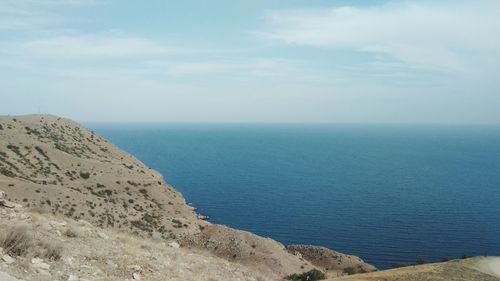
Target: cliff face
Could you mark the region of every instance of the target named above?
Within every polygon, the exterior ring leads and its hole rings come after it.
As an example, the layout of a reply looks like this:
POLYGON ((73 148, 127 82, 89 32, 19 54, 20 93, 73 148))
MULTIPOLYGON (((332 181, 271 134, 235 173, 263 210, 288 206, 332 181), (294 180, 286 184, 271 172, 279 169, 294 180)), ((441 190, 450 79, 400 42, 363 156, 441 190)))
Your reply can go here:
MULTIPOLYGON (((306 271, 317 267, 324 270, 310 255, 300 255, 286 251, 285 246, 271 239, 263 238, 253 234, 209 223, 198 218, 192 207, 188 206, 182 196, 164 181, 161 175, 99 136, 70 120, 48 115, 33 115, 14 117, 6 116, 0 117, 0 190, 4 191, 11 204, 21 204, 23 209, 76 221, 88 222, 94 227, 122 232, 153 240, 179 243, 182 249, 194 254, 202 254, 224 259, 232 263, 236 263, 260 273, 267 278, 275 280, 287 275, 306 271)), ((360 260, 352 264, 359 267, 365 264, 360 260)), ((341 268, 328 269, 339 275, 341 268)))

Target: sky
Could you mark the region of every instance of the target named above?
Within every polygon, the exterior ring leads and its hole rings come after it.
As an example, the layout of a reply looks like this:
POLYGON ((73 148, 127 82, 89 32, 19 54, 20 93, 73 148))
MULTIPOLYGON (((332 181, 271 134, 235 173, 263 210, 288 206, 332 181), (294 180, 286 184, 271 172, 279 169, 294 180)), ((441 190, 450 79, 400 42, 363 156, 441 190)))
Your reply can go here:
POLYGON ((108 0, 0 0, 0 114, 50 113, 86 122, 203 122, 330 123, 477 123, 500 124, 500 0, 459 1, 427 1, 243 0, 180 1, 158 0, 142 1, 108 0))

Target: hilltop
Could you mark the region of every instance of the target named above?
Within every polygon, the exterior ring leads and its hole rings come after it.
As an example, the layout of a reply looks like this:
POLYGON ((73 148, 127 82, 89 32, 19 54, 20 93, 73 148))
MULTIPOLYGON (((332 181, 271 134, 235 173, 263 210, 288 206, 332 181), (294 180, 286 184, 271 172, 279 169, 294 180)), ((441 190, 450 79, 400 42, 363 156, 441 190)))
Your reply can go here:
MULTIPOLYGON (((317 248, 313 246, 292 250, 279 242, 247 232, 209 223, 201 219, 192 207, 187 205, 182 195, 164 181, 160 174, 93 132, 68 119, 47 115, 12 116, 0 116, 0 188, 5 194, 2 224, 6 230, 22 224, 25 232, 33 234, 32 240, 39 244, 46 240, 55 241, 61 245, 61 255, 47 271, 47 280, 55 276, 62 281, 75 268, 59 266, 60 261, 72 260, 78 267, 85 266, 89 270, 81 272, 90 280, 123 280, 130 264, 119 259, 125 257, 146 263, 155 270, 142 272, 146 280, 163 280, 150 272, 163 272, 169 276, 176 276, 174 271, 163 271, 159 265, 167 252, 173 255, 172 267, 186 268, 187 272, 183 280, 278 280, 286 276, 315 269, 325 271, 330 276, 342 275, 347 268, 355 272, 371 271, 376 269, 365 263, 361 259, 335 252, 326 263, 311 255, 312 252, 325 253, 323 249, 319 251, 304 251, 317 248), (118 259, 110 262, 116 266, 116 272, 102 269, 107 263, 107 252, 118 259), (65 236, 70 226, 83 229, 85 235, 65 236), (204 263, 205 269, 193 270, 191 263, 204 263), (96 268, 100 268, 103 274, 96 276, 86 276, 96 268), (170 249, 167 245, 174 245, 175 250, 170 249)), ((29 262, 30 256, 37 255, 28 251, 17 258, 15 264, 21 267, 7 267, 15 276, 33 278, 38 273, 29 262)), ((37 247, 43 252, 48 249, 37 247)))

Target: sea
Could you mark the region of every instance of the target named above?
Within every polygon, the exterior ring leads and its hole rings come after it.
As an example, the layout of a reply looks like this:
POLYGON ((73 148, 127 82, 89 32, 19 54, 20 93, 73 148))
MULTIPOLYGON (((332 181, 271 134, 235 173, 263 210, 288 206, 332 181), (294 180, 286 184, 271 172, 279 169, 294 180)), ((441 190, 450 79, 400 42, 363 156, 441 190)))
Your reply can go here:
POLYGON ((211 222, 249 231, 288 244, 308 244, 324 246, 342 252, 358 256, 381 269, 389 268, 398 264, 412 264, 420 260, 431 262, 477 255, 500 255, 500 126, 478 125, 392 125, 329 124, 130 124, 88 123, 88 127, 158 171, 202 214, 209 216, 211 222))

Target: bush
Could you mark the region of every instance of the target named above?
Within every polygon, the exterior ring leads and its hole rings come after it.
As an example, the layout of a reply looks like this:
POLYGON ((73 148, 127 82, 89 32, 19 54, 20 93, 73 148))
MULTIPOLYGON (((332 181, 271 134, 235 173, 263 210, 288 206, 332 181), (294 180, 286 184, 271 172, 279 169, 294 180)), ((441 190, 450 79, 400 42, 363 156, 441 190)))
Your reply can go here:
POLYGON ((352 267, 347 267, 343 269, 343 273, 345 273, 349 275, 352 275, 356 273, 355 269, 352 267))
POLYGON ((62 256, 63 247, 60 243, 53 240, 50 240, 46 241, 40 242, 41 250, 40 256, 46 258, 50 260, 59 260, 62 256))
POLYGON ((68 237, 70 238, 74 238, 80 236, 80 231, 74 227, 68 227, 65 232, 64 234, 68 237))
POLYGON ((314 269, 307 272, 305 272, 301 274, 293 274, 286 277, 287 280, 298 281, 311 281, 322 280, 326 278, 326 275, 322 272, 318 270, 314 269))
POLYGON ((24 255, 33 244, 33 237, 28 226, 23 224, 15 224, 1 227, 4 229, 0 233, 0 247, 4 248, 4 252, 10 255, 15 256, 19 256, 24 255))
POLYGON ((80 177, 84 179, 88 179, 90 178, 90 174, 89 172, 85 172, 81 171, 80 173, 80 177))

